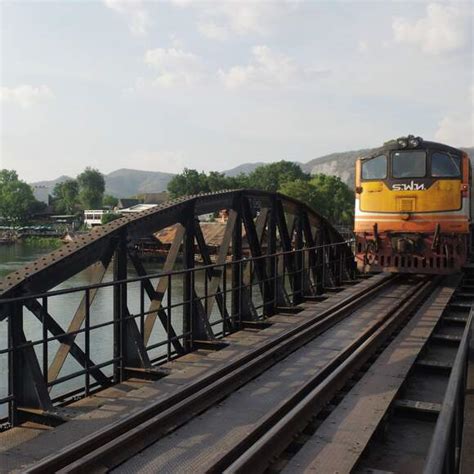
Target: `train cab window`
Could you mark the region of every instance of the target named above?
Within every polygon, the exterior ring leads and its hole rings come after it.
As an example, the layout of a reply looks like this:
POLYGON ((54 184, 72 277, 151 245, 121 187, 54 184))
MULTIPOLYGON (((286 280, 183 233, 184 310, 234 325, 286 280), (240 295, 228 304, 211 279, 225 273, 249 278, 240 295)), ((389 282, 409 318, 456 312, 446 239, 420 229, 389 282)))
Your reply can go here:
POLYGON ((362 161, 362 179, 366 180, 375 179, 385 179, 387 176, 387 157, 384 155, 380 155, 373 158, 366 160, 362 161))
POLYGON ((392 172, 393 178, 418 178, 426 176, 426 152, 422 151, 406 150, 408 151, 397 151, 392 153, 392 172))
POLYGON ((434 152, 431 157, 431 175, 434 177, 460 177, 461 173, 461 160, 459 156, 454 156, 446 153, 438 152, 434 152))

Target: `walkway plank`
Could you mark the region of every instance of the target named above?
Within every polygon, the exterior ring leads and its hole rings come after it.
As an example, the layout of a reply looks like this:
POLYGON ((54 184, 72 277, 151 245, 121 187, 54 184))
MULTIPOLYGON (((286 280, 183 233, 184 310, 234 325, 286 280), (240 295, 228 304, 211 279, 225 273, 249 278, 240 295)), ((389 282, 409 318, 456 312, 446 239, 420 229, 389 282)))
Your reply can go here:
POLYGON ((456 285, 455 278, 450 278, 446 283, 438 288, 373 365, 317 430, 285 467, 283 473, 317 472, 319 474, 348 473, 353 470, 362 453, 382 420, 388 408, 395 398, 409 371, 440 318, 446 303, 454 292, 456 285))

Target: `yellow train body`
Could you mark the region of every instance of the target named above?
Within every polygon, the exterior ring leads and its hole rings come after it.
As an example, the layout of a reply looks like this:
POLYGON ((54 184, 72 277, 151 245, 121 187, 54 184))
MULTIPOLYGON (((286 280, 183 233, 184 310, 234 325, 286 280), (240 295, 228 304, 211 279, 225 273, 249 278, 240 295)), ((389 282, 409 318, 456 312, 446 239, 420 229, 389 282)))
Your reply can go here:
POLYGON ((356 164, 356 191, 355 214, 356 255, 359 269, 364 271, 383 270, 398 272, 437 273, 450 273, 460 270, 467 257, 471 224, 471 169, 468 156, 460 150, 440 144, 416 139, 417 147, 402 146, 396 141, 378 150, 369 157, 359 159, 356 164))

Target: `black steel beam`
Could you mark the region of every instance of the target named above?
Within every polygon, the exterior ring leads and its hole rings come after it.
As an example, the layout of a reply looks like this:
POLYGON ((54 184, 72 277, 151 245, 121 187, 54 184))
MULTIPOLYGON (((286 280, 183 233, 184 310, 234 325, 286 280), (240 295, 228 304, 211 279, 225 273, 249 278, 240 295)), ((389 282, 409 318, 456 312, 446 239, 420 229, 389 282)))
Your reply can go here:
MULTIPOLYGON (((53 336, 58 337, 58 342, 70 345, 70 351, 69 352, 83 368, 94 366, 94 362, 88 358, 81 348, 75 343, 71 343, 70 340, 71 336, 66 334, 64 330, 56 321, 42 306, 37 300, 32 299, 25 301, 25 305, 39 321, 46 325, 47 329, 53 336)), ((101 385, 105 386, 110 385, 109 379, 107 377, 100 369, 91 369, 91 374, 101 385)))

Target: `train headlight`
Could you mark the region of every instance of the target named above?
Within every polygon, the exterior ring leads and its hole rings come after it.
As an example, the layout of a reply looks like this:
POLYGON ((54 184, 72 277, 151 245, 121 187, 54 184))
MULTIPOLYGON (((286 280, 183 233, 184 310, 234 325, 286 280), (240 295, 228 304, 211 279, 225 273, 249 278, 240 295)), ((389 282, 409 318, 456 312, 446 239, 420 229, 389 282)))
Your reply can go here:
POLYGON ((406 139, 398 139, 397 141, 398 145, 402 148, 407 148, 408 144, 408 143, 406 139))
POLYGON ((408 140, 408 144, 413 148, 417 148, 420 144, 420 142, 419 138, 418 138, 413 137, 408 140))

